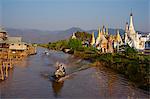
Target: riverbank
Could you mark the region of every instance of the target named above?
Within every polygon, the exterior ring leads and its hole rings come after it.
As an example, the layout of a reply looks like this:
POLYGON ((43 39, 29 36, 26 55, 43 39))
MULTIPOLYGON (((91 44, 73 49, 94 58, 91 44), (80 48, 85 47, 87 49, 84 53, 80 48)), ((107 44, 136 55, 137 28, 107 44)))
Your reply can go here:
POLYGON ((127 56, 122 54, 113 54, 109 53, 105 54, 92 53, 88 54, 84 52, 75 52, 75 54, 74 55, 81 58, 88 60, 89 60, 94 64, 95 64, 101 68, 101 66, 103 66, 111 69, 120 74, 123 74, 125 77, 126 78, 135 83, 136 86, 142 89, 149 91, 150 86, 149 77, 149 58, 150 60, 149 56, 147 56, 139 55, 133 58, 127 56))
POLYGON ((128 47, 124 53, 101 53, 96 49, 92 47, 82 47, 81 44, 77 43, 72 44, 68 44, 69 42, 69 40, 61 40, 63 41, 58 41, 53 43, 45 44, 42 45, 42 43, 40 46, 53 50, 62 51, 66 53, 72 54, 73 55, 76 57, 87 60, 94 64, 99 63, 101 64, 101 66, 97 65, 100 67, 103 66, 109 68, 110 68, 116 72, 120 74, 123 74, 125 77, 126 78, 133 82, 138 87, 145 90, 149 91, 150 85, 149 75, 150 61, 150 56, 148 55, 141 54, 137 53, 134 49, 128 47), (68 49, 68 51, 66 52, 65 49, 68 49))

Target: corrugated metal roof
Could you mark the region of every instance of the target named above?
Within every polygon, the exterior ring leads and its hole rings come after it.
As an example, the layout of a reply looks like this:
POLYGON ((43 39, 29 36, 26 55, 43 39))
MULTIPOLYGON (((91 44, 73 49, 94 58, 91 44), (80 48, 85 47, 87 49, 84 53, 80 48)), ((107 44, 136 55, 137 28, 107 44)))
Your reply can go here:
POLYGON ((5 41, 8 43, 15 43, 22 42, 22 37, 7 37, 7 39, 5 41))
POLYGON ((8 32, 3 29, 5 28, 0 27, 0 32, 6 33, 8 32))
POLYGON ((22 41, 22 37, 8 37, 6 40, 0 39, 0 43, 13 44, 27 44, 29 43, 23 42, 22 41))

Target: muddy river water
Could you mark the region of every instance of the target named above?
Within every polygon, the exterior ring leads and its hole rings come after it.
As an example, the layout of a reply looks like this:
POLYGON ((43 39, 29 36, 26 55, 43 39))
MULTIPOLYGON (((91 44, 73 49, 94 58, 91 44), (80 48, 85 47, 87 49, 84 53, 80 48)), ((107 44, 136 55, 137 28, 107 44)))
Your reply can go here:
POLYGON ((104 69, 100 69, 95 67, 93 67, 86 69, 86 68, 90 66, 89 62, 78 59, 68 54, 66 54, 62 52, 53 51, 49 51, 49 55, 42 54, 46 49, 42 48, 38 48, 37 50, 37 54, 29 57, 20 62, 16 65, 14 69, 9 71, 9 77, 7 80, 0 82, 0 98, 3 99, 21 99, 19 98, 28 99, 53 99, 57 98, 70 99, 106 99, 110 98, 115 99, 130 99, 135 98, 142 99, 146 99, 149 97, 149 93, 145 91, 135 87, 126 79, 121 75, 117 74, 110 70, 105 68, 104 69), (72 76, 64 81, 65 82, 60 83, 56 83, 52 82, 49 80, 49 76, 52 75, 55 70, 55 65, 58 60, 58 62, 62 62, 65 64, 66 68, 66 72, 69 74, 73 72, 75 72, 71 75, 72 76))

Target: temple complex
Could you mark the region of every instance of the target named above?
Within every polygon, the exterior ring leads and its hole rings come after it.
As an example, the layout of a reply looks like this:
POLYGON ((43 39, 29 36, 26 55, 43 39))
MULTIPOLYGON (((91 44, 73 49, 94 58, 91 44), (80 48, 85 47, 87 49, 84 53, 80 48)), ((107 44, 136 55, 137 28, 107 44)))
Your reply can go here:
POLYGON ((103 53, 110 53, 114 52, 114 50, 117 52, 119 52, 120 49, 119 48, 120 46, 125 45, 125 46, 128 45, 131 47, 136 49, 140 51, 140 50, 144 50, 146 48, 150 48, 148 47, 147 47, 149 43, 150 39, 150 34, 144 36, 135 31, 133 20, 133 15, 131 12, 130 17, 129 23, 128 25, 128 21, 125 26, 125 30, 124 37, 121 36, 119 32, 119 28, 118 30, 117 28, 116 35, 111 35, 108 30, 108 28, 105 28, 104 24, 103 26, 100 30, 100 28, 98 28, 97 38, 96 36, 96 42, 95 39, 94 33, 92 33, 92 36, 90 44, 94 47, 95 47, 103 53))

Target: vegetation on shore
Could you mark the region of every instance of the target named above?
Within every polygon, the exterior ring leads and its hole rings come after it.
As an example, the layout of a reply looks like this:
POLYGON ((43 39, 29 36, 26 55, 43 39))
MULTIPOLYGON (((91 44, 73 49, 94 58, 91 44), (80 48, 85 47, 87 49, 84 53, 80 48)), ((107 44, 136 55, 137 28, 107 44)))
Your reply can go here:
POLYGON ((77 32, 78 36, 79 39, 75 39, 61 40, 56 42, 45 44, 41 44, 39 45, 49 49, 56 50, 64 51, 64 49, 70 49, 68 53, 72 54, 77 57, 84 59, 89 60, 94 63, 95 62, 99 62, 103 64, 103 66, 110 68, 117 72, 122 74, 131 81, 136 83, 137 86, 143 89, 148 90, 149 90, 150 86, 150 78, 149 80, 150 75, 149 71, 150 65, 150 56, 148 55, 140 54, 134 49, 128 46, 126 47, 124 52, 122 53, 100 53, 100 51, 95 48, 91 46, 85 47, 82 46, 82 41, 86 39, 86 40, 90 40, 91 35, 87 33, 83 32, 77 32), (84 36, 87 35, 89 36, 84 36))

